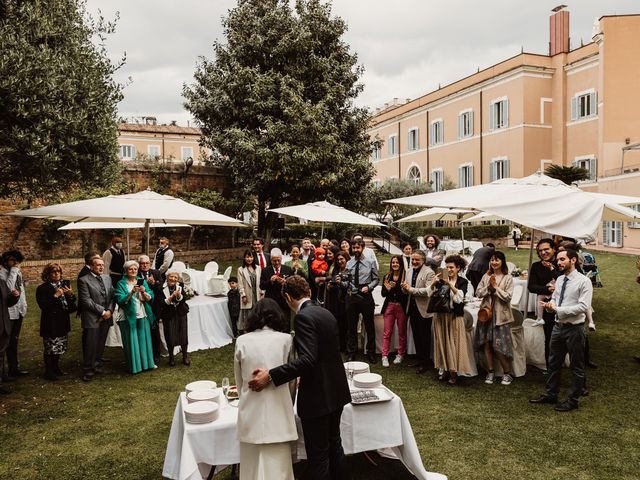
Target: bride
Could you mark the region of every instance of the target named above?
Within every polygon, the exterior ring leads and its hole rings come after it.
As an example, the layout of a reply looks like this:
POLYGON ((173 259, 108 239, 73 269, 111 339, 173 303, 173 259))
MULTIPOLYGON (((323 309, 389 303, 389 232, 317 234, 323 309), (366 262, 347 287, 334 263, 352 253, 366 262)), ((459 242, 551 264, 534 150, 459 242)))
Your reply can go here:
POLYGON ((259 301, 247 320, 245 327, 247 333, 237 338, 234 359, 235 380, 240 394, 237 431, 240 444, 240 480, 270 480, 275 479, 294 480, 292 467, 290 442, 297 439, 292 398, 288 384, 276 387, 271 383, 261 392, 253 392, 247 384, 252 378, 254 370, 261 367, 272 368, 288 362, 292 347, 292 336, 283 332, 288 325, 280 307, 273 299, 266 298, 259 301))

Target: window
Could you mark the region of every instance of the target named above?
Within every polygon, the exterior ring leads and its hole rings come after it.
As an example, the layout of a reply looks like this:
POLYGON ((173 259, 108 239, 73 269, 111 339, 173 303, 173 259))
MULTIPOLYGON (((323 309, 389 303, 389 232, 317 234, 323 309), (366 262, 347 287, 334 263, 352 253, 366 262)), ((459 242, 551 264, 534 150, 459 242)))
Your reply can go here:
POLYGON ((430 145, 436 145, 444 143, 443 124, 443 120, 439 119, 432 122, 430 126, 430 145))
POLYGON ((490 169, 490 182, 509 177, 509 160, 505 157, 499 157, 491 160, 489 165, 490 169))
POLYGON ((120 145, 120 158, 123 159, 134 159, 136 155, 136 147, 133 145, 120 145))
POLYGON ((371 156, 374 161, 382 159, 381 158, 381 148, 379 144, 377 144, 372 147, 372 152, 371 156))
POLYGON ((597 180, 596 161, 595 156, 588 156, 584 157, 578 157, 571 163, 575 167, 586 169, 589 173, 589 179, 586 181, 592 182, 597 180))
POLYGON ((473 165, 469 164, 459 166, 459 187, 461 188, 473 186, 473 165))
MULTIPOLYGON (((630 228, 640 228, 640 221, 634 221, 630 222, 627 222, 627 226, 630 228)), ((628 205, 628 209, 629 208, 639 213, 640 213, 640 204, 635 204, 637 205, 628 205)))
POLYGON ((372 183, 373 187, 378 188, 381 186, 381 181, 378 179, 376 179, 372 181, 372 183))
POLYGON ((460 139, 469 137, 473 136, 473 110, 468 110, 470 111, 461 112, 458 117, 458 138, 460 139))
POLYGON ((607 246, 616 247, 622 247, 622 222, 614 221, 604 221, 603 224, 603 245, 607 246))
POLYGON ((571 99, 571 120, 573 121, 582 119, 588 117, 595 116, 597 113, 597 93, 594 91, 590 91, 585 93, 579 93, 571 99))
POLYGON ((193 159, 193 147, 181 147, 181 160, 185 161, 186 159, 190 157, 193 159))
POLYGON ((389 156, 393 156, 397 155, 398 152, 397 135, 390 135, 388 139, 388 152, 389 156))
POLYGON ((149 145, 148 148, 148 154, 153 158, 155 158, 160 157, 161 153, 160 152, 160 146, 156 145, 149 145))
POLYGON ((490 130, 494 130, 508 127, 508 99, 505 98, 492 101, 490 105, 490 130))
POLYGON ((413 128, 409 130, 408 135, 408 150, 411 151, 418 150, 419 148, 419 132, 418 128, 413 128))
POLYGON ((444 179, 443 169, 434 169, 431 173, 431 181, 432 189, 436 192, 443 191, 444 179))
POLYGON ((416 184, 420 184, 421 182, 421 176, 419 168, 414 165, 409 168, 409 169, 407 173, 407 179, 412 182, 416 184))

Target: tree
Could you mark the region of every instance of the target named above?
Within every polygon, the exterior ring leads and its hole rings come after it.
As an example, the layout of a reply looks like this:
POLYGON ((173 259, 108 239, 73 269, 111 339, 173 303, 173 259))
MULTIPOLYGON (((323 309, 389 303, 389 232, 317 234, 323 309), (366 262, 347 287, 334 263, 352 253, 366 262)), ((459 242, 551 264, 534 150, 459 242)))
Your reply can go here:
POLYGON ((48 198, 77 187, 108 187, 118 179, 121 171, 118 156, 116 108, 122 97, 121 88, 111 77, 124 60, 115 65, 107 57, 104 45, 105 36, 113 31, 114 25, 99 18, 96 22, 87 15, 83 0, 0 0, 0 159, 0 196, 20 196, 30 201, 36 198, 48 198))
POLYGON ((545 174, 553 178, 560 180, 566 184, 571 185, 576 182, 587 180, 590 178, 590 174, 588 170, 580 167, 572 166, 563 166, 552 164, 545 168, 545 174))
POLYGON ((381 222, 385 221, 389 216, 394 220, 416 213, 425 208, 389 203, 382 203, 386 200, 405 197, 432 192, 429 183, 417 183, 407 180, 390 179, 380 186, 371 188, 366 198, 366 203, 364 207, 366 213, 375 215, 376 219, 381 222))
POLYGON ((275 216, 265 214, 267 208, 326 199, 349 208, 357 207, 373 175, 373 168, 369 159, 371 145, 366 131, 368 115, 365 109, 354 107, 353 101, 363 88, 358 80, 363 70, 357 63, 357 58, 341 38, 347 29, 344 21, 331 15, 330 5, 314 0, 297 0, 293 11, 288 0, 241 0, 223 21, 226 43, 214 42, 214 60, 201 59, 195 73, 195 84, 184 87, 185 105, 202 127, 204 144, 218 152, 214 157, 215 163, 224 167, 238 188, 238 194, 255 200, 258 211, 258 232, 269 239, 275 216))

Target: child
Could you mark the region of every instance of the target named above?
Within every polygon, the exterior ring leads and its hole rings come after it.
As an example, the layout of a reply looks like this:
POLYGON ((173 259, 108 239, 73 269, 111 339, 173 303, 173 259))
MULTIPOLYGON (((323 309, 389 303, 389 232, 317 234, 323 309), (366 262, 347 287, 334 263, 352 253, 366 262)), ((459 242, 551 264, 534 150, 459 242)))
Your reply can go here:
POLYGON ((311 267, 314 274, 316 276, 324 277, 326 274, 328 269, 328 265, 324 258, 326 253, 324 248, 319 247, 315 249, 315 258, 312 262, 311 267))
POLYGON ((235 339, 238 335, 238 331, 237 326, 240 313, 240 294, 238 288, 238 280, 236 276, 231 276, 228 280, 229 290, 227 294, 228 300, 228 308, 231 320, 231 325, 233 333, 235 339))

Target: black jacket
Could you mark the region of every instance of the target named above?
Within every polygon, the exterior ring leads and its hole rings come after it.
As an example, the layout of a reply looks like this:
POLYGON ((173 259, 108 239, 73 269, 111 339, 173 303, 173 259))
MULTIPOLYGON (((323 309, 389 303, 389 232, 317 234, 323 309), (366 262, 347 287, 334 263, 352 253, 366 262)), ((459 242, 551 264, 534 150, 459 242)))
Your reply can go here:
MULTIPOLYGON (((280 283, 271 282, 271 277, 276 273, 272 265, 269 265, 262 270, 259 284, 261 289, 265 291, 265 298, 270 298, 276 300, 281 307, 285 310, 289 310, 286 302, 282 296, 281 291, 282 287, 280 283)), ((285 265, 281 265, 280 270, 280 276, 286 278, 293 275, 293 271, 291 267, 285 265)))
POLYGON ((306 301, 301 307, 295 318, 295 330, 294 343, 298 356, 294 361, 269 370, 274 384, 278 386, 300 377, 297 406, 299 418, 313 418, 327 415, 341 408, 352 400, 351 399, 345 371, 340 354, 338 324, 334 316, 327 310, 310 301, 306 301))
POLYGON ((66 298, 66 307, 61 297, 57 298, 54 296, 56 289, 51 283, 45 282, 38 286, 36 290, 36 300, 41 311, 40 328, 40 336, 44 338, 52 338, 64 336, 71 330, 70 313, 77 310, 75 294, 66 298))

